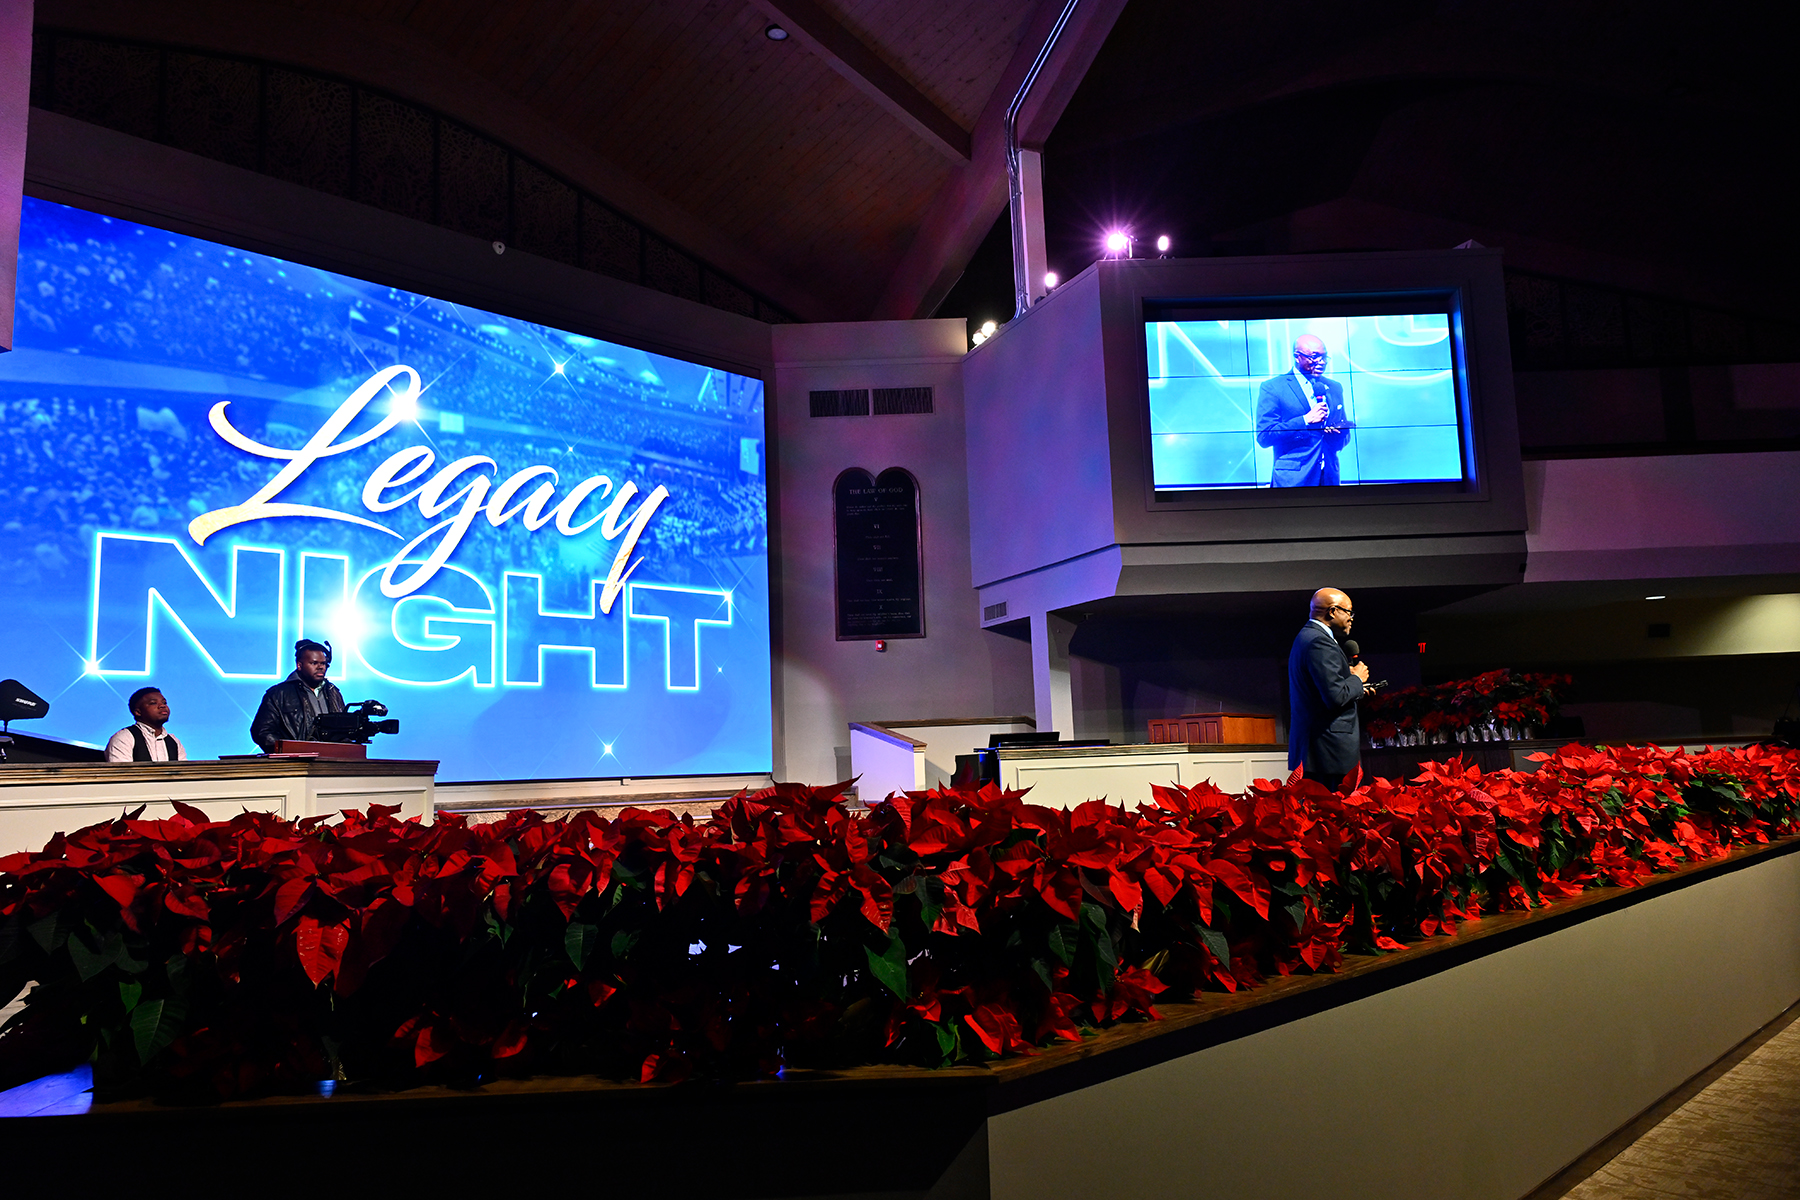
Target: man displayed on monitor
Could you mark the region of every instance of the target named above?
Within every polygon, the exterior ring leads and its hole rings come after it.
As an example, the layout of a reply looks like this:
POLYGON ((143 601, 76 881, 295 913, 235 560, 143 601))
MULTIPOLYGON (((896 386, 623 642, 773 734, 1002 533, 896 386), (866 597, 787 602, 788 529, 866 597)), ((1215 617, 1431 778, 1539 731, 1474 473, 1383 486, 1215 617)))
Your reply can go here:
POLYGON ((1256 427, 1257 443, 1275 451, 1271 487, 1338 486, 1341 480, 1338 459, 1352 425, 1345 410, 1343 384, 1324 375, 1330 356, 1321 338, 1305 333, 1293 341, 1294 370, 1264 381, 1258 394, 1256 427))
POLYGON ((159 687, 143 687, 132 693, 128 700, 128 709, 134 719, 134 723, 114 733, 107 744, 106 757, 107 762, 146 762, 183 761, 187 757, 179 741, 164 728, 170 714, 170 707, 159 687))
POLYGON ((323 714, 345 712, 346 706, 339 688, 325 679, 331 664, 331 645, 303 638, 295 646, 296 670, 284 681, 267 690, 251 725, 251 737, 263 751, 273 753, 281 741, 312 741, 315 718, 323 714))

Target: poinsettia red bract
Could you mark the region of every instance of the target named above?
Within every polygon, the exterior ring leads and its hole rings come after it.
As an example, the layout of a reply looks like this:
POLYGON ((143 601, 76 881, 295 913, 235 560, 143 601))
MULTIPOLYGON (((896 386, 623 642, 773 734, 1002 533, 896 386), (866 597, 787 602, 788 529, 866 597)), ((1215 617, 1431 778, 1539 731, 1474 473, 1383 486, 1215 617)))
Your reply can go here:
POLYGON ((1373 778, 1341 795, 1299 775, 1230 795, 1209 784, 1160 788, 1134 809, 1095 800, 1064 811, 994 787, 901 794, 855 813, 835 787, 780 786, 727 800, 708 821, 641 809, 552 820, 524 811, 482 825, 444 814, 432 825, 399 821, 388 808, 292 822, 249 811, 224 822, 182 805, 161 821, 134 814, 53 838, 41 851, 0 857, 0 1001, 35 981, 23 1011, 0 1036, 0 1080, 53 1058, 92 1057, 102 1094, 156 1093, 206 1099, 315 1087, 323 1078, 383 1086, 557 1071, 661 1082, 893 1060, 936 1066, 1027 1053, 1209 990, 1240 991, 1275 975, 1335 970, 1346 953, 1381 953, 1491 911, 1535 907, 1596 886, 1632 886, 1668 869, 1795 833, 1800 814, 1800 752, 1766 747, 1701 752, 1565 746, 1528 774, 1433 762, 1406 784, 1373 778))

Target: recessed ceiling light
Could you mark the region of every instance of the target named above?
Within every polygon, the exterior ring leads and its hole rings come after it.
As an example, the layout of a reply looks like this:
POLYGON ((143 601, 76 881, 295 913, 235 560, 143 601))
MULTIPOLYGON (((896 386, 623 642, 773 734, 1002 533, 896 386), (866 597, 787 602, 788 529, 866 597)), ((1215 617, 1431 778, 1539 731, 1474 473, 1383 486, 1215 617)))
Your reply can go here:
POLYGON ((768 24, 764 30, 764 36, 769 40, 778 42, 787 40, 790 36, 789 31, 777 24, 768 24))

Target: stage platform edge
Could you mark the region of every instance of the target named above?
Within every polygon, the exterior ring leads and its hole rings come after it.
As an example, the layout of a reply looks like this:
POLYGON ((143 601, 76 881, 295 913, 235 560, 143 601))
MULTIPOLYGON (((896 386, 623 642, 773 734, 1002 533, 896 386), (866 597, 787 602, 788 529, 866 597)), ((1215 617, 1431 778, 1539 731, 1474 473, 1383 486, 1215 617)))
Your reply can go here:
POLYGON ((1354 956, 1339 974, 1282 978, 1251 992, 1163 1006, 1164 1021, 1123 1026, 1035 1056, 944 1071, 873 1067, 748 1083, 663 1086, 553 1077, 385 1094, 270 1099, 204 1108, 171 1108, 140 1102, 96 1106, 84 1115, 0 1120, 0 1157, 11 1183, 67 1184, 112 1168, 125 1178, 168 1155, 204 1155, 205 1169, 182 1172, 195 1195, 237 1193, 250 1181, 268 1195, 368 1195, 425 1187, 581 1186, 679 1196, 1041 1200, 1052 1197, 1349 1197, 1518 1200, 1800 999, 1800 837, 1685 868, 1636 889, 1601 889, 1532 912, 1501 914, 1382 957, 1354 956), (300 1145, 329 1177, 270 1166, 300 1145))

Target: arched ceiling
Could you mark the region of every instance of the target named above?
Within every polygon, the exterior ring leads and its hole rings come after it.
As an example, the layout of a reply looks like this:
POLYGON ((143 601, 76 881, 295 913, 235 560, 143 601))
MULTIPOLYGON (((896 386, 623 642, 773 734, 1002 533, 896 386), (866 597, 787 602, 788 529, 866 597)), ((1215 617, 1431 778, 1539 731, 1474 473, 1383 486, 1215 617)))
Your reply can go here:
MULTIPOLYGON (((284 4, 164 0, 41 0, 35 16, 40 30, 129 39, 282 63, 376 87, 455 119, 563 174, 645 225, 809 319, 856 319, 878 311, 908 317, 939 299, 962 264, 1005 200, 1003 159, 997 154, 999 117, 1062 4, 895 0, 824 4, 803 0, 537 0, 527 5, 486 0, 293 0, 284 4), (926 242, 942 245, 916 266, 905 261, 926 242), (764 36, 771 23, 791 31, 783 42, 764 36), (900 276, 917 281, 888 296, 900 276)), ((1079 17, 1033 97, 1046 130, 1097 50, 1124 0, 1083 0, 1079 17)))
MULTIPOLYGON (((1095 231, 1114 220, 1176 236, 1179 254, 1434 247, 1476 237, 1532 269, 1696 299, 1792 312, 1783 283, 1797 254, 1785 224, 1783 141, 1789 107, 1778 43, 1749 7, 1530 0, 1508 5, 1392 0, 1345 6, 1310 0, 1203 6, 1187 0, 1082 0, 1023 121, 1027 142, 1044 145, 1051 263, 1069 275, 1093 258, 1095 231)), ((969 307, 984 267, 976 252, 1005 206, 1000 117, 1063 4, 966 0, 532 0, 290 0, 283 4, 191 0, 37 0, 38 27, 181 46, 323 71, 433 108, 527 155, 807 320, 919 316, 937 309, 973 258, 977 265, 945 311, 969 307), (763 36, 771 22, 794 34, 780 43, 763 36)))

